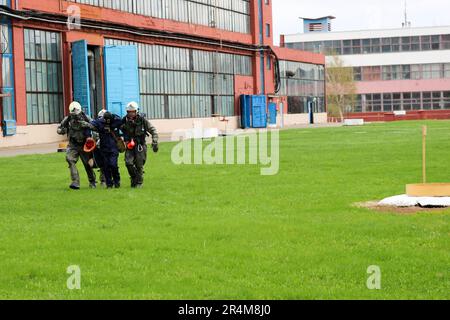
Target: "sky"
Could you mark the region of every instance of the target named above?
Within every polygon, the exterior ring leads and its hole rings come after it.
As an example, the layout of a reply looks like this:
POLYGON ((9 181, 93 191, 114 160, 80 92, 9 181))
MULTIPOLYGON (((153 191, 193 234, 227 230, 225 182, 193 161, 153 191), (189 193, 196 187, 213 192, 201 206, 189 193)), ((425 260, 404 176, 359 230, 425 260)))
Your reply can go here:
MULTIPOLYGON (((291 34, 303 31, 303 25, 299 17, 319 17, 331 15, 337 17, 332 23, 332 31, 343 31, 388 28, 394 28, 401 27, 404 20, 405 0, 272 0, 273 11, 275 43, 279 44, 279 34, 291 34)), ((450 25, 450 0, 406 0, 407 6, 408 20, 412 23, 412 27, 450 25)))

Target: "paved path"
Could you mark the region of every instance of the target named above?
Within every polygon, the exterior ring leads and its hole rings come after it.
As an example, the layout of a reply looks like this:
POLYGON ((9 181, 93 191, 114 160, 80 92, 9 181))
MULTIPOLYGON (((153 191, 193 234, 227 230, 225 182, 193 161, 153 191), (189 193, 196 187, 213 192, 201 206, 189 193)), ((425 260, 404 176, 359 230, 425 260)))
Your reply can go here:
MULTIPOLYGON (((20 155, 46 154, 56 153, 59 147, 59 142, 55 143, 43 144, 38 144, 18 147, 14 147, 0 148, 0 157, 12 157, 20 155)), ((160 141, 165 142, 170 141, 171 136, 167 134, 160 134, 160 141)))
POLYGON ((59 143, 52 143, 48 144, 39 144, 20 147, 16 147, 0 148, 0 157, 11 157, 19 155, 43 154, 56 153, 58 148, 59 144, 59 143))
MULTIPOLYGON (((0 157, 12 157, 20 155, 45 154, 56 153, 58 148, 59 143, 51 143, 49 144, 39 144, 20 147, 16 147, 0 148, 0 157)), ((303 125, 299 125, 286 127, 281 130, 298 129, 310 129, 315 128, 338 127, 343 125, 336 123, 325 123, 327 124, 303 125)), ((171 136, 168 134, 160 134, 160 141, 164 142, 171 141, 171 136)))
POLYGON ((312 125, 308 124, 304 124, 298 125, 288 126, 280 130, 300 129, 305 129, 322 128, 326 128, 341 127, 344 125, 341 123, 325 123, 321 124, 314 124, 312 125))

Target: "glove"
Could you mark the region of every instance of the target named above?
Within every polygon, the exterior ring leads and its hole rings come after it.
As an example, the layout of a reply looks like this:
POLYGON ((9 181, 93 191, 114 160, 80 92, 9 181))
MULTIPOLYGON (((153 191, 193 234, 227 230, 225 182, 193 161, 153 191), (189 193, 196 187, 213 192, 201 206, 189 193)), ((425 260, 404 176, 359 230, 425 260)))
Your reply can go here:
POLYGON ((66 133, 66 129, 64 128, 58 128, 57 130, 57 134, 61 135, 65 135, 66 133))
POLYGON ((154 153, 157 153, 159 149, 158 143, 157 142, 153 142, 155 143, 152 143, 152 148, 154 153))
POLYGON ((84 121, 80 121, 80 125, 84 128, 90 128, 90 124, 88 122, 84 121))
POLYGON ((136 145, 134 141, 135 140, 131 140, 131 141, 127 143, 127 148, 130 150, 134 149, 135 145, 136 145))

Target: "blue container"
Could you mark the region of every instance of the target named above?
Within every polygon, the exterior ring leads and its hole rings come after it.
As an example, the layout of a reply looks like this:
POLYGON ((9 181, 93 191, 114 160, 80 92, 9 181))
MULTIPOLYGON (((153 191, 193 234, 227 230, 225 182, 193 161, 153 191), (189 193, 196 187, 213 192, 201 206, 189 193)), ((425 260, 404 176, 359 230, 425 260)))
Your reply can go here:
POLYGON ((262 95, 256 96, 258 95, 254 95, 253 97, 252 95, 252 127, 255 128, 266 128, 267 126, 267 100, 266 96, 262 95))
POLYGON ((243 129, 250 128, 267 128, 267 100, 266 96, 262 95, 241 95, 241 126, 243 129))
POLYGON ((249 95, 242 95, 240 99, 241 111, 241 128, 246 129, 251 127, 251 96, 249 95))
POLYGON ((12 136, 16 134, 16 121, 14 120, 3 120, 3 135, 6 136, 12 136))

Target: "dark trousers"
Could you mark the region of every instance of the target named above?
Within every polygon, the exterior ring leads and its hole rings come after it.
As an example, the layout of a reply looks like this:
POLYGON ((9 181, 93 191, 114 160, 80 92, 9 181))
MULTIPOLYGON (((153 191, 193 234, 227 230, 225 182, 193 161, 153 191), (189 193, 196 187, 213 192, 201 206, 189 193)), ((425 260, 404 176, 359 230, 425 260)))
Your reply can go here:
POLYGON ((147 155, 147 144, 143 144, 138 146, 131 150, 126 150, 125 159, 126 164, 131 180, 132 185, 139 185, 143 184, 144 164, 145 166, 147 155))
POLYGON ((101 151, 102 157, 102 172, 104 173, 106 184, 108 187, 112 187, 114 185, 120 185, 120 174, 118 166, 118 158, 119 154, 114 152, 105 152, 101 151))

